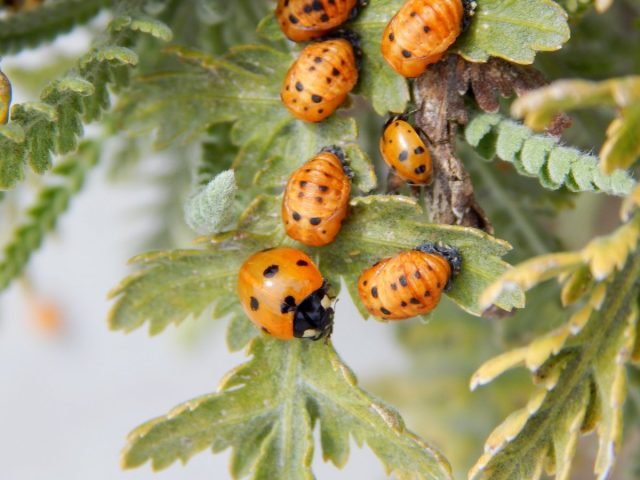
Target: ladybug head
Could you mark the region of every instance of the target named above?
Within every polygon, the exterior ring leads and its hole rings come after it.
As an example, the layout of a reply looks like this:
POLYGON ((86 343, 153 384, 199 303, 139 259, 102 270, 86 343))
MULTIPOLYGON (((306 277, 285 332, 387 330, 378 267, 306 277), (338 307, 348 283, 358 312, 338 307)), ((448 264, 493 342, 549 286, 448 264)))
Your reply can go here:
POLYGON ((300 302, 295 311, 293 327, 294 331, 294 336, 300 338, 308 338, 312 340, 318 340, 331 334, 333 323, 334 311, 331 307, 331 300, 327 293, 328 287, 325 281, 322 287, 313 292, 300 302))
POLYGON ((439 243, 425 243, 415 248, 415 249, 426 253, 437 254, 441 256, 447 260, 451 268, 451 275, 445 287, 445 292, 451 289, 454 278, 459 274, 462 267, 462 258, 460 252, 457 248, 439 243))

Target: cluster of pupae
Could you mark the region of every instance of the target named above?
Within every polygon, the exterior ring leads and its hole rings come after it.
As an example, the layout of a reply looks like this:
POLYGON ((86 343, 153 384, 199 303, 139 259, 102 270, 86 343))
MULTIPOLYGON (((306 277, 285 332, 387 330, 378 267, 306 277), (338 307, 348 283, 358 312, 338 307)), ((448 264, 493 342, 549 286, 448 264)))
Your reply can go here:
MULTIPOLYGON (((361 0, 279 0, 275 14, 281 29, 290 40, 297 42, 319 39, 304 48, 285 76, 281 92, 282 101, 293 116, 304 121, 319 122, 331 115, 344 101, 358 81, 359 48, 357 38, 349 32, 334 29, 354 17, 365 2, 361 0)), ((263 250, 249 257, 239 270, 238 293, 246 315, 265 333, 281 339, 306 338, 317 340, 331 334, 334 312, 326 281, 310 257, 296 248, 282 247, 263 250)), ((358 294, 371 315, 386 320, 399 320, 425 314, 434 309, 461 269, 461 256, 456 248, 440 244, 426 243, 415 248, 378 261, 363 272, 358 279, 358 294)), ((353 174, 342 150, 336 146, 328 146, 291 174, 284 191, 282 205, 282 218, 287 236, 308 246, 325 246, 336 238, 347 216, 353 174)), ((416 77, 440 59, 464 29, 475 6, 472 0, 408 0, 387 25, 381 41, 382 55, 395 71, 406 77, 416 77)), ((415 185, 427 185, 432 175, 431 156, 422 132, 410 124, 406 116, 390 118, 379 141, 383 159, 398 177, 415 185)))

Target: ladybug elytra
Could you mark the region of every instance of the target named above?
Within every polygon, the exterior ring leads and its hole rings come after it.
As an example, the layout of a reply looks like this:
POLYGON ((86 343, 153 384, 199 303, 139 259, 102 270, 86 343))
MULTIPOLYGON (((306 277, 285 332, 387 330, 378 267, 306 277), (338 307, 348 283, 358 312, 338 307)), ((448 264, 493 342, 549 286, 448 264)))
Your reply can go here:
POLYGON ((334 312, 328 292, 328 286, 315 264, 304 252, 294 248, 282 247, 263 250, 246 259, 239 272, 238 293, 243 309, 252 322, 265 333, 280 339, 305 338, 316 340, 331 335, 334 312))
POLYGON ((427 146, 416 129, 402 117, 393 117, 385 124, 379 144, 380 151, 384 160, 395 173, 399 177, 414 184, 426 184, 430 181, 433 168, 431 155, 427 146))

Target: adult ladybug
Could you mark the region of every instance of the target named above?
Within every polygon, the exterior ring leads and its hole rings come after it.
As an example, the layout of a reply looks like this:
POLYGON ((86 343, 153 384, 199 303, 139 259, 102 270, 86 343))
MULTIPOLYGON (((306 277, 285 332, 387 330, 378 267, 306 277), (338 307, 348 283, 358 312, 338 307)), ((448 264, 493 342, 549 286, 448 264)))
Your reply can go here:
POLYGON ((279 0, 275 12, 276 18, 284 34, 292 41, 299 42, 323 36, 333 29, 356 15, 360 0, 279 0))
POLYGON ((253 323, 266 333, 280 339, 305 338, 316 340, 330 335, 332 330, 334 311, 331 307, 331 301, 327 293, 328 286, 315 264, 304 252, 293 248, 284 247, 263 250, 246 259, 239 272, 238 285, 238 294, 244 310, 253 323))
POLYGON ((344 38, 337 38, 311 44, 304 48, 297 59, 287 72, 281 91, 281 98, 285 106, 296 118, 311 122, 318 122, 331 115, 344 100, 356 84, 358 79, 358 71, 356 63, 356 56, 352 44, 344 38))
POLYGON ((358 281, 358 293, 364 305, 373 316, 388 320, 400 320, 427 313, 436 307, 440 300, 442 292, 450 289, 452 281, 461 269, 461 256, 456 248, 436 244, 426 243, 413 250, 402 252, 394 256, 381 260, 362 273, 358 281))
POLYGON ((8 120, 9 116, 9 109, 11 102, 12 93, 11 84, 9 80, 5 74, 0 71, 0 124, 6 124, 8 120))
POLYGON ((401 178, 414 184, 426 184, 430 181, 433 168, 431 156, 425 143, 416 129, 402 117, 393 117, 385 124, 379 144, 380 152, 387 165, 401 178))
POLYGON ((322 246, 332 242, 340 230, 343 221, 347 214, 351 188, 351 171, 345 165, 344 153, 339 147, 331 146, 322 149, 318 154, 295 171, 291 175, 284 191, 282 207, 282 216, 285 226, 286 233, 292 238, 307 245, 322 246))
POLYGON ((382 55, 395 71, 406 77, 416 77, 422 74, 429 65, 440 60, 446 51, 455 41, 468 24, 476 5, 474 0, 408 0, 391 20, 384 31, 381 44, 382 55))

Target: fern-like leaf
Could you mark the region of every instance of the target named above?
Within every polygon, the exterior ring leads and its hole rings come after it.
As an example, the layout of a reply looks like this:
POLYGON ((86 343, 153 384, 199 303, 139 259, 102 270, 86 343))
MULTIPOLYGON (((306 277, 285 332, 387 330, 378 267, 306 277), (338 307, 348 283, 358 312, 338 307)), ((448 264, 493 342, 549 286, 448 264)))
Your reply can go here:
POLYGON ((91 142, 81 145, 76 153, 67 157, 57 165, 52 172, 57 180, 56 184, 44 187, 38 192, 35 202, 26 212, 26 219, 15 230, 9 243, 5 246, 0 264, 0 290, 6 288, 12 280, 22 272, 33 252, 39 248, 46 234, 55 228, 58 219, 67 209, 71 199, 82 187, 88 171, 97 163, 99 152, 97 146, 91 142))
POLYGON ((323 457, 340 467, 346 463, 349 453, 349 440, 352 435, 359 445, 366 443, 381 460, 386 471, 400 480, 436 480, 452 478, 448 463, 437 451, 405 428, 403 420, 397 412, 359 388, 355 376, 340 359, 330 344, 294 341, 288 342, 261 337, 252 342, 249 350, 253 357, 250 361, 234 370, 224 379, 219 392, 194 399, 172 410, 170 414, 150 421, 131 432, 123 456, 124 467, 136 467, 150 460, 154 469, 165 468, 176 460, 186 461, 196 453, 205 449, 212 449, 216 452, 232 447, 231 472, 233 478, 273 479, 278 478, 313 479, 311 464, 314 447, 313 428, 319 426, 323 457))
POLYGON ((534 374, 536 382, 544 388, 523 409, 512 414, 487 439, 484 453, 469 474, 472 479, 537 479, 542 475, 543 467, 559 480, 569 480, 578 435, 596 428, 600 443, 594 469, 599 479, 608 479, 621 440, 622 408, 626 394, 625 379, 625 364, 631 360, 637 334, 636 330, 638 315, 637 297, 640 292, 637 278, 640 273, 640 255, 638 249, 640 234, 640 216, 636 213, 631 220, 607 237, 594 240, 580 252, 548 255, 523 263, 507 273, 485 293, 484 301, 489 303, 496 294, 512 285, 527 288, 554 276, 564 277, 569 282, 579 285, 577 298, 587 297, 583 306, 574 313, 566 324, 522 347, 505 353, 486 362, 472 377, 472 388, 488 383, 503 372, 522 363, 534 374), (590 274, 585 276, 584 265, 590 274))
POLYGON ((36 173, 41 173, 50 168, 52 155, 72 152, 77 146, 77 139, 83 135, 83 122, 90 122, 99 118, 101 112, 109 107, 108 87, 117 89, 127 84, 129 69, 137 64, 138 58, 135 52, 117 43, 129 43, 130 32, 122 30, 129 27, 137 31, 144 31, 163 39, 167 38, 166 28, 154 20, 141 19, 136 22, 129 17, 115 19, 111 26, 112 38, 105 44, 94 48, 79 60, 78 67, 64 78, 51 82, 42 92, 40 102, 17 104, 12 107, 11 127, 17 131, 21 130, 20 135, 8 135, 6 130, 0 131, 0 164, 0 189, 10 189, 24 177, 24 166, 26 161, 36 173))
POLYGON ((111 0, 53 0, 36 9, 23 13, 0 19, 0 55, 14 53, 29 47, 33 47, 53 39, 57 36, 68 31, 75 26, 86 22, 96 15, 102 8, 111 4, 111 0))
POLYGON ((617 171, 608 176, 600 171, 597 158, 574 149, 560 145, 553 137, 534 133, 526 127, 496 114, 479 114, 472 119, 465 129, 465 139, 472 146, 477 147, 478 152, 489 160, 496 156, 514 165, 518 172, 526 176, 537 177, 544 187, 555 190, 565 185, 569 190, 578 192, 589 191, 598 191, 620 196, 628 194, 635 183, 625 171, 617 171))

